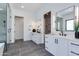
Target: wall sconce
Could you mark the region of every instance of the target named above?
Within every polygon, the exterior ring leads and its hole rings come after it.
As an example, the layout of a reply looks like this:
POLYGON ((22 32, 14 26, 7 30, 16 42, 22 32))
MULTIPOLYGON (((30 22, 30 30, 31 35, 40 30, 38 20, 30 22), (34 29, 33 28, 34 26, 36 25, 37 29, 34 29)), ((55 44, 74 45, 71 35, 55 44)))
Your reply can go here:
POLYGON ((32 28, 35 29, 36 27, 36 23, 34 22, 32 22, 32 28))

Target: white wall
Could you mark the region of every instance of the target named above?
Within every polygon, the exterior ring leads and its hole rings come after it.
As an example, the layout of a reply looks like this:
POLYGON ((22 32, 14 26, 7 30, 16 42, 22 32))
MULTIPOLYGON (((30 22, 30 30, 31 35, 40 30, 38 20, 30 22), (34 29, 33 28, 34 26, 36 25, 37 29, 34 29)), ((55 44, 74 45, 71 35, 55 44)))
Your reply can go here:
POLYGON ((11 12, 11 14, 12 18, 11 16, 12 24, 12 30, 11 35, 12 33, 11 41, 13 44, 14 40, 14 29, 15 31, 14 26, 15 23, 14 18, 16 16, 20 16, 24 17, 24 41, 31 40, 31 36, 30 38, 31 34, 31 32, 29 30, 29 26, 32 22, 32 20, 34 20, 33 16, 30 12, 26 11, 26 12, 16 9, 13 8, 11 4, 10 3, 11 9, 12 14, 11 12))

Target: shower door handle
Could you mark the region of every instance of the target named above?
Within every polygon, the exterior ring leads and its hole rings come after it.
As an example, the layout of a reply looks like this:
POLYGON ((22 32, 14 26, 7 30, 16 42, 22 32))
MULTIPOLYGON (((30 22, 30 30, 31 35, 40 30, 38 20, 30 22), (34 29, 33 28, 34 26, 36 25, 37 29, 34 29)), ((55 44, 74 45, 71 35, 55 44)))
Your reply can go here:
POLYGON ((4 22, 4 27, 6 27, 6 21, 4 19, 3 24, 4 22))

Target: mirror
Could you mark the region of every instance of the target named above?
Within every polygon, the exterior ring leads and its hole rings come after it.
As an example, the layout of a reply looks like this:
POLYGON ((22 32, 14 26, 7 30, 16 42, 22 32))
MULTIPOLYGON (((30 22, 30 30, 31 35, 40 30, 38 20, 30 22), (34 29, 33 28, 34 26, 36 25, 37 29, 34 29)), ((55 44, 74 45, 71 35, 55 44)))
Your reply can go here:
POLYGON ((63 18, 59 17, 56 17, 56 31, 61 31, 63 28, 63 24, 62 26, 63 22, 63 18))
POLYGON ((75 7, 73 6, 71 7, 69 7, 61 10, 57 12, 56 17, 56 23, 55 21, 56 25, 56 31, 62 31, 60 32, 67 31, 74 31, 74 26, 75 28, 74 24, 75 16, 75 7))

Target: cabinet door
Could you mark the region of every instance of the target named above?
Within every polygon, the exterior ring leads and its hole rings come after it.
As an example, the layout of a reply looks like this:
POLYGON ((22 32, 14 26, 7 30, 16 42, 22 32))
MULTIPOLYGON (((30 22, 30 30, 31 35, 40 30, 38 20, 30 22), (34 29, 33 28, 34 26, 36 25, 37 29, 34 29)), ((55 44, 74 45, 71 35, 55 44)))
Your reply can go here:
POLYGON ((67 45, 68 41, 65 39, 59 38, 58 37, 57 42, 56 55, 59 56, 67 56, 68 54, 68 43, 67 45))
POLYGON ((52 37, 48 37, 46 38, 45 39, 45 49, 52 54, 55 55, 55 49, 56 51, 55 47, 55 43, 53 42, 55 42, 53 38, 52 37))
POLYGON ((37 45, 38 44, 41 44, 41 37, 36 37, 35 39, 37 40, 35 41, 37 45))
POLYGON ((50 41, 51 43, 50 47, 51 49, 51 53, 54 55, 56 55, 57 46, 55 37, 52 37, 50 41))
POLYGON ((49 53, 50 51, 50 47, 49 49, 50 44, 49 37, 45 37, 45 48, 49 53))

